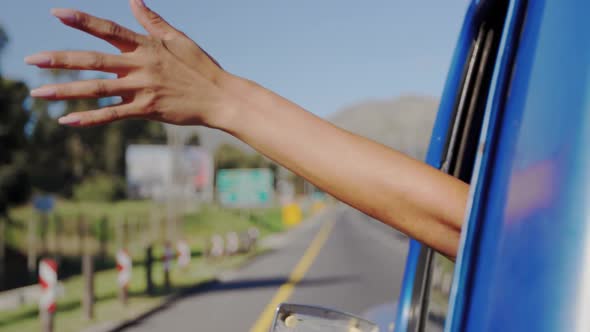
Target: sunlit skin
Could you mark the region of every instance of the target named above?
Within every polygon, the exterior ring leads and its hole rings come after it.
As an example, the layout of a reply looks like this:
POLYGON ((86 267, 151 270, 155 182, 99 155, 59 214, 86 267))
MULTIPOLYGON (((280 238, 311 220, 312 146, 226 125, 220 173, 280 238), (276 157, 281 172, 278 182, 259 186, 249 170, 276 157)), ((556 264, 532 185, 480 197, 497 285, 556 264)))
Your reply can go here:
POLYGON ((270 158, 308 180, 331 195, 451 257, 456 255, 468 192, 466 184, 423 163, 380 144, 338 128, 256 83, 233 75, 222 69, 217 62, 188 37, 170 25, 140 0, 129 0, 133 14, 146 31, 146 35, 136 33, 113 22, 70 9, 54 9, 51 13, 65 24, 105 40, 120 50, 119 55, 84 51, 46 51, 25 58, 26 63, 43 68, 54 68, 101 71, 117 74, 117 78, 82 81, 46 85, 31 91, 33 97, 55 100, 122 96, 122 103, 103 108, 68 114, 58 120, 60 124, 81 127, 105 124, 129 118, 139 118, 181 125, 200 125, 219 129, 236 137, 270 158))

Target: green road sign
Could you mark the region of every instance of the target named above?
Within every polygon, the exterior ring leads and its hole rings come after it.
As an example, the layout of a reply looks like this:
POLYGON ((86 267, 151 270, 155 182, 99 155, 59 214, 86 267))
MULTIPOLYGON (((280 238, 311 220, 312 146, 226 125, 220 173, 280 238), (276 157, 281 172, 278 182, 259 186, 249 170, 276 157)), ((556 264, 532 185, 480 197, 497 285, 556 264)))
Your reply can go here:
POLYGON ((219 201, 223 206, 244 208, 265 206, 271 204, 273 197, 273 173, 268 169, 227 169, 217 171, 217 181, 216 188, 219 201))

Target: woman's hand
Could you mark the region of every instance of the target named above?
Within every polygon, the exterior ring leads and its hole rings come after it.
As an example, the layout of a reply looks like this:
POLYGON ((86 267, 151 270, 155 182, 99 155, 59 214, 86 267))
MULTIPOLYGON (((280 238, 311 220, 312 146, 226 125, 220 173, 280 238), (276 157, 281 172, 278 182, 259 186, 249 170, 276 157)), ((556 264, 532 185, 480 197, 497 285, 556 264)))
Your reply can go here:
POLYGON ((42 68, 53 68, 102 71, 117 74, 117 79, 101 79, 46 85, 31 91, 31 96, 52 100, 56 100, 118 96, 122 98, 122 103, 100 109, 68 114, 58 120, 62 125, 85 126, 103 124, 126 118, 141 118, 182 125, 202 125, 218 127, 232 114, 236 98, 223 83, 231 86, 232 77, 226 72, 204 51, 184 34, 171 26, 157 14, 146 7, 142 0, 130 0, 132 10, 136 18, 150 35, 144 35, 136 33, 111 21, 98 18, 85 13, 69 9, 55 9, 51 12, 66 25, 81 30, 106 41, 118 48, 122 54, 109 54, 85 51, 56 51, 44 52, 24 58, 27 63, 42 68))

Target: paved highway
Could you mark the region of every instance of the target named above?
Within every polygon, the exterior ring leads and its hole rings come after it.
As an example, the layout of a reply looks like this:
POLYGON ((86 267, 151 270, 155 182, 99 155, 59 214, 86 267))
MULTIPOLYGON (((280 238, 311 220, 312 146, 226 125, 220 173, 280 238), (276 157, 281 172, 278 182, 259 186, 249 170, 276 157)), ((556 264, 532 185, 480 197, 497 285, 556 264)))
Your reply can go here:
POLYGON ((242 331, 261 332, 267 330, 274 303, 287 302, 311 304, 329 307, 361 315, 377 306, 385 304, 391 306, 393 315, 393 301, 398 297, 407 249, 407 239, 392 229, 373 220, 350 208, 342 206, 325 214, 318 220, 302 225, 279 240, 280 246, 275 250, 258 258, 241 269, 225 275, 222 281, 191 293, 160 311, 129 327, 124 331, 242 331))

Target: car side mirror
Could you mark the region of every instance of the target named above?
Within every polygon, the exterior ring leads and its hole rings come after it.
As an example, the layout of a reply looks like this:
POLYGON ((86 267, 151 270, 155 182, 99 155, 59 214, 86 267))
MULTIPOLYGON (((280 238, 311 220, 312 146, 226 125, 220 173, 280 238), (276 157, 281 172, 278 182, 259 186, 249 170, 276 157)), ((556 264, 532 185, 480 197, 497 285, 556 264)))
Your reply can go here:
POLYGON ((314 332, 318 331, 327 332, 379 332, 378 326, 371 322, 362 318, 349 314, 330 309, 314 306, 282 303, 278 306, 271 328, 270 332, 314 332))

